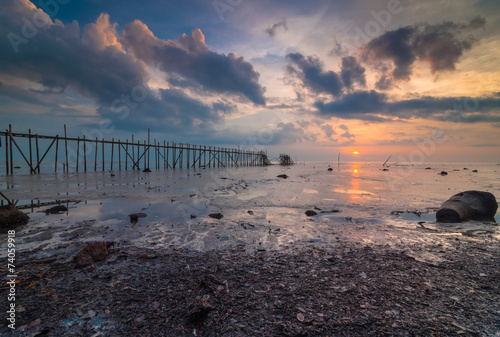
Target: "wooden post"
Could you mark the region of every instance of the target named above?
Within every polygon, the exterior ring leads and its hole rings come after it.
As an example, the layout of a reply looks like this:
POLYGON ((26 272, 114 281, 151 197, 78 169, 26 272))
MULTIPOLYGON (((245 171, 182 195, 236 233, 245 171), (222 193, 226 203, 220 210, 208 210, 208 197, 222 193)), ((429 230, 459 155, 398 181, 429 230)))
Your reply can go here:
POLYGON ((206 146, 204 146, 204 151, 203 155, 204 159, 203 167, 207 168, 206 167, 206 146))
POLYGON ((186 151, 187 164, 187 168, 191 167, 190 166, 190 145, 188 144, 186 144, 186 149, 187 153, 186 151))
POLYGON ((128 170, 128 156, 126 155, 128 152, 128 139, 126 139, 125 150, 126 151, 125 158, 125 170, 128 170))
POLYGON ((80 140, 78 136, 77 139, 77 151, 76 166, 76 172, 80 171, 79 170, 78 168, 79 164, 79 158, 80 140))
POLYGON ((184 148, 183 150, 184 144, 181 143, 181 146, 179 148, 179 159, 181 163, 180 162, 179 168, 182 168, 182 159, 184 156, 183 157, 184 152, 184 148))
POLYGON ((104 151, 105 149, 104 142, 104 138, 102 138, 102 170, 104 173, 105 169, 105 155, 104 151))
POLYGON ((38 134, 36 134, 36 153, 37 161, 38 173, 40 173, 40 166, 39 153, 39 149, 38 134))
POLYGON ((165 170, 168 166, 168 161, 165 159, 167 158, 166 155, 166 143, 164 139, 163 149, 164 151, 162 152, 164 152, 163 156, 164 160, 164 168, 165 170))
POLYGON ((85 174, 87 171, 87 166, 86 168, 87 161, 86 163, 87 159, 86 161, 87 158, 86 153, 86 137, 84 134, 83 138, 83 142, 84 158, 84 170, 85 174))
POLYGON ((112 138, 111 147, 111 159, 110 170, 113 171, 113 164, 114 148, 114 138, 112 138))
POLYGON ((5 137, 5 150, 6 160, 5 158, 6 164, 6 175, 9 175, 9 152, 8 139, 8 135, 6 132, 5 137))
POLYGON ((97 171, 97 162, 98 146, 98 137, 96 137, 95 155, 94 168, 94 172, 97 171))
MULTIPOLYGON (((29 141, 29 153, 30 163, 30 167, 33 167, 32 156, 32 150, 31 133, 31 129, 29 129, 29 133, 28 137, 29 141)), ((34 174, 33 169, 30 169, 30 174, 34 174)))
POLYGON ((149 166, 147 166, 148 162, 148 158, 146 158, 146 156, 149 152, 149 148, 147 148, 146 140, 144 140, 144 162, 143 160, 144 164, 144 169, 147 168, 149 168, 149 166))
POLYGON ((65 150, 66 168, 68 171, 69 173, 69 169, 68 162, 69 164, 68 157, 67 140, 67 128, 65 123, 64 125, 64 129, 65 145, 65 150))
POLYGON ((172 151, 173 163, 172 168, 175 169, 176 167, 176 146, 174 142, 172 142, 172 151))
POLYGON ((138 139, 137 144, 137 169, 140 170, 140 162, 139 164, 140 158, 140 152, 139 154, 140 148, 140 142, 138 139))
POLYGON ((167 164, 167 169, 168 167, 169 151, 169 142, 167 142, 166 157, 165 156, 167 164))
POLYGON ((58 148, 59 138, 60 137, 56 136, 56 143, 55 160, 55 172, 57 172, 58 155, 58 148))
POLYGON ((147 151, 147 167, 150 168, 150 143, 151 145, 150 140, 150 130, 148 127, 148 142, 147 146, 148 144, 147 151))
MULTIPOLYGON (((135 158, 134 145, 134 136, 132 133, 131 146, 132 158, 133 162, 135 162, 135 158)), ((133 169, 135 168, 134 166, 133 169)))
POLYGON ((12 137, 12 126, 13 125, 9 124, 9 141, 10 159, 10 173, 13 174, 13 154, 12 137))
POLYGON ((119 164, 118 162, 119 167, 119 171, 121 171, 121 145, 120 147, 121 143, 120 139, 118 139, 118 154, 119 164))

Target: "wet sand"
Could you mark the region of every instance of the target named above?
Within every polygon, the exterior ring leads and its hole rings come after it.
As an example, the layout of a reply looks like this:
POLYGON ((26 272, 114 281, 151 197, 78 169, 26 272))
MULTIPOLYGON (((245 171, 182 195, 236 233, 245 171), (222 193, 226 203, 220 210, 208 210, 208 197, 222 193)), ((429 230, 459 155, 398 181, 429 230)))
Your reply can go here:
POLYGON ((32 222, 16 230, 21 295, 18 327, 33 324, 19 335, 33 335, 46 330, 53 335, 200 335, 204 336, 355 335, 494 335, 500 328, 494 317, 499 313, 498 296, 499 230, 495 223, 441 224, 434 222, 436 208, 452 194, 470 189, 498 192, 500 183, 497 165, 471 167, 463 171, 463 164, 434 165, 430 170, 425 167, 391 167, 385 173, 379 164, 346 164, 329 172, 326 162, 303 166, 220 170, 179 170, 163 172, 119 172, 113 177, 101 173, 73 176, 28 176, 2 182, 2 187, 13 197, 30 205, 29 196, 41 201, 65 200, 69 210, 63 214, 47 215, 39 211, 48 207, 28 209, 32 222), (72 259, 86 244, 98 241, 115 241, 116 245, 105 262, 98 262, 92 267, 77 270, 72 259), (131 224, 128 214, 139 212, 147 214, 131 224), (220 220, 208 217, 213 212, 224 214, 220 220), (318 214, 310 217, 304 214, 312 209, 318 214), (289 175, 288 179, 276 178, 282 173, 289 175), (438 175, 443 170, 448 170, 449 176, 438 175))

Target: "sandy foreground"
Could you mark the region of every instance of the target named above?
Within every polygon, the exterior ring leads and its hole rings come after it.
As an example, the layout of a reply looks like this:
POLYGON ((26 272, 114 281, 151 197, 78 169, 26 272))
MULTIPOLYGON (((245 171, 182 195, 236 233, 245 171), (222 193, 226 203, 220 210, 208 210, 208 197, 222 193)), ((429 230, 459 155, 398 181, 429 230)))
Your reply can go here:
MULTIPOLYGON (((61 214, 46 215, 36 208, 26 210, 33 221, 16 231, 15 331, 9 327, 9 301, 3 301, 4 318, 0 332, 7 336, 358 336, 500 336, 499 253, 498 226, 492 223, 441 225, 433 221, 433 214, 440 203, 457 191, 475 188, 494 191, 498 186, 495 167, 478 177, 459 169, 450 180, 436 174, 443 167, 416 170, 411 182, 395 169, 382 173, 378 167, 358 166, 357 172, 347 168, 327 176, 326 167, 274 168, 233 172, 220 170, 171 173, 177 176, 119 176, 111 183, 104 177, 66 177, 59 179, 19 180, 11 191, 13 196, 30 185, 30 194, 41 200, 65 199, 69 210, 61 214), (115 241, 105 260, 84 268, 78 268, 72 258, 87 244, 100 241, 115 241), (140 212, 147 216, 130 223, 129 214, 140 212), (223 213, 223 219, 210 218, 213 213, 223 213), (307 210, 316 211, 316 216, 305 216, 307 210), (275 178, 285 172, 290 178, 275 178), (393 173, 392 178, 383 177, 384 173, 393 173)), ((12 286, 3 284, 0 297, 8 299, 12 286)), ((0 256, 5 260, 0 269, 7 277, 7 253, 5 249, 0 256)), ((7 242, 8 233, 3 233, 0 240, 7 242)))

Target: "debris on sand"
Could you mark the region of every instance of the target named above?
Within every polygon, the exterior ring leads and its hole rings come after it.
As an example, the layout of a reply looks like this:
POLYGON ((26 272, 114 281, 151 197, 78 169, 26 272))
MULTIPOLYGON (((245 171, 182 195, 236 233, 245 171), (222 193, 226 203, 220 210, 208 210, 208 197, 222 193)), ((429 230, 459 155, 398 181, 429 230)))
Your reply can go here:
POLYGON ((222 219, 223 217, 224 216, 220 213, 211 213, 210 212, 209 217, 216 219, 222 219))
POLYGON ((289 177, 285 174, 281 174, 281 175, 276 176, 279 178, 287 179, 289 177))
POLYGON ((80 267, 84 267, 92 265, 96 261, 104 261, 108 255, 108 248, 114 245, 114 242, 99 242, 90 244, 83 249, 75 256, 75 260, 79 268, 80 267))
POLYGON ((58 205, 45 210, 45 213, 48 214, 59 214, 63 212, 67 212, 68 210, 68 208, 66 206, 62 205, 58 205))
MULTIPOLYGON (((23 286, 23 295, 16 299, 16 308, 27 308, 16 322, 20 327, 26 325, 24 335, 79 336, 100 335, 111 336, 354 336, 493 336, 500 328, 498 313, 500 308, 498 279, 500 275, 498 247, 475 243, 465 244, 455 240, 449 240, 454 249, 442 254, 444 261, 431 264, 412 258, 407 252, 392 250, 385 247, 359 247, 347 244, 339 246, 301 249, 292 254, 260 251, 252 254, 239 250, 187 254, 179 250, 160 255, 156 258, 142 258, 138 253, 122 251, 103 263, 95 263, 95 268, 77 269, 67 263, 28 264, 23 267, 32 287, 23 286), (41 322, 28 326, 41 317, 41 322)), ((0 330, 0 335, 11 335, 5 324, 0 330)), ((430 245, 425 250, 440 251, 444 247, 430 245)))
POLYGON ((317 215, 317 212, 316 212, 312 210, 307 210, 305 213, 306 216, 313 216, 317 215))

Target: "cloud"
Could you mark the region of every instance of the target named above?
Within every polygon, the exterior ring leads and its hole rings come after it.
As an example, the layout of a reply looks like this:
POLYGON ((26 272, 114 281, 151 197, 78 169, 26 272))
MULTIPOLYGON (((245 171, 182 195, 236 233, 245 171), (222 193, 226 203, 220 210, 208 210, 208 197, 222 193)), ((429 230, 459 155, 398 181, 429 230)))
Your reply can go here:
POLYGON ((384 121, 387 119, 377 116, 387 110, 387 95, 372 90, 370 91, 359 91, 347 94, 341 98, 330 102, 316 101, 315 106, 321 115, 328 115, 346 119, 358 119, 370 121, 384 121))
POLYGON ((484 27, 486 20, 481 17, 476 17, 467 24, 458 24, 450 21, 446 21, 440 24, 423 24, 402 27, 398 29, 386 32, 380 36, 371 40, 363 47, 362 56, 364 61, 373 65, 379 66, 387 61, 392 63, 392 72, 388 75, 385 71, 378 83, 378 89, 388 89, 390 84, 389 77, 397 81, 408 81, 413 73, 413 65, 417 60, 427 62, 430 66, 432 73, 443 71, 452 71, 465 51, 471 49, 476 40, 466 32, 479 28, 484 27))
POLYGON ((476 98, 466 97, 445 97, 437 98, 429 96, 424 96, 417 98, 395 101, 390 101, 386 94, 372 90, 370 91, 358 91, 350 93, 330 102, 318 101, 314 104, 319 114, 325 116, 333 116, 345 119, 354 119, 377 122, 385 122, 397 119, 403 120, 418 119, 416 118, 456 122, 470 123, 485 122, 500 122, 500 98, 493 96, 485 96, 476 98))
POLYGON ((265 30, 265 31, 270 37, 274 37, 276 34, 277 30, 279 27, 283 27, 284 31, 288 31, 287 20, 286 22, 286 17, 283 17, 282 21, 279 22, 274 24, 273 25, 272 27, 265 30))
POLYGON ((344 86, 348 88, 353 88, 354 83, 358 83, 360 86, 365 87, 366 85, 365 68, 361 66, 357 59, 351 56, 347 56, 342 58, 342 63, 341 76, 344 86))
MULTIPOLYGON (((63 24, 57 20, 48 22, 45 26, 38 29, 29 40, 17 46, 19 52, 16 54, 12 44, 6 39, 0 39, 0 75, 12 77, 18 79, 18 83, 6 83, 18 90, 24 91, 35 85, 52 92, 58 91, 61 95, 72 95, 94 100, 100 104, 109 104, 124 93, 130 93, 135 86, 145 84, 149 76, 146 66, 134 57, 125 53, 111 36, 115 26, 109 23, 108 16, 104 14, 99 17, 96 24, 84 28, 83 38, 80 38, 80 28, 77 22, 63 24)), ((19 25, 20 17, 30 18, 40 11, 24 3, 15 0, 16 4, 11 6, 10 14, 0 17, 3 23, 0 27, 0 36, 7 36, 10 32, 22 34, 21 28, 23 24, 19 25)))
POLYGON ((328 138, 332 138, 332 136, 337 134, 336 132, 331 125, 327 124, 325 124, 321 126, 321 128, 324 132, 326 137, 328 138))
POLYGON ((26 41, 16 45, 18 54, 8 38, 0 39, 0 77, 2 81, 0 92, 1 99, 27 115, 43 111, 45 115, 74 117, 75 123, 110 119, 116 129, 139 131, 151 128, 158 131, 187 134, 202 133, 216 129, 225 117, 238 109, 232 99, 235 94, 238 100, 243 96, 258 104, 265 104, 264 89, 258 83, 259 76, 251 64, 233 54, 224 55, 210 51, 200 30, 194 30, 191 35, 182 34, 174 41, 157 39, 142 22, 135 22, 128 27, 133 37, 144 39, 136 42, 129 34, 126 40, 108 14, 102 13, 96 21, 82 27, 75 21, 65 24, 57 20, 52 20, 28 1, 6 0, 4 10, 0 14, 0 35, 5 37, 12 33, 23 36, 24 17, 29 19, 42 15, 47 20, 45 25, 38 27, 26 41), (175 79, 168 89, 152 89, 149 85, 151 66, 155 66, 156 61, 175 79), (193 88, 198 92, 219 93, 216 97, 205 100, 189 95, 193 88), (83 107, 86 112, 78 111, 83 107))
POLYGON ((299 53, 291 53, 286 56, 289 63, 285 68, 287 74, 296 76, 302 81, 302 85, 307 88, 316 93, 327 93, 336 96, 341 96, 343 85, 340 76, 336 73, 332 71, 324 71, 322 62, 318 58, 313 56, 305 57, 299 53))
POLYGON ((265 89, 259 83, 259 73, 255 71, 253 66, 242 57, 238 57, 231 52, 227 55, 211 51, 205 43, 205 38, 200 29, 193 30, 192 35, 181 34, 177 40, 165 40, 157 38, 143 22, 137 20, 126 25, 121 38, 122 44, 139 59, 152 66, 157 66, 163 71, 168 74, 172 73, 197 82, 205 91, 227 94, 241 95, 256 104, 265 105, 266 101, 264 95, 265 89))
POLYGON ((289 64, 284 68, 287 75, 298 78, 301 82, 302 86, 317 94, 326 93, 336 97, 341 97, 345 89, 351 90, 356 83, 363 87, 366 85, 365 70, 355 58, 351 56, 343 57, 340 74, 333 71, 325 71, 323 64, 320 59, 314 56, 310 56, 306 57, 299 53, 291 53, 286 56, 289 64))
POLYGON ((348 55, 348 53, 342 45, 337 39, 338 38, 334 37, 334 48, 330 51, 329 55, 337 56, 340 57, 344 57, 348 55))
POLYGON ((185 134, 194 133, 201 133, 215 128, 215 127, 225 115, 229 114, 234 110, 234 106, 221 101, 211 104, 206 104, 185 94, 182 90, 176 89, 159 89, 157 92, 147 91, 147 98, 129 109, 125 105, 121 105, 116 108, 104 106, 99 107, 98 111, 100 115, 113 121, 114 125, 120 129, 130 131, 144 130, 150 127, 152 131, 164 132, 175 132, 182 129, 185 134))

